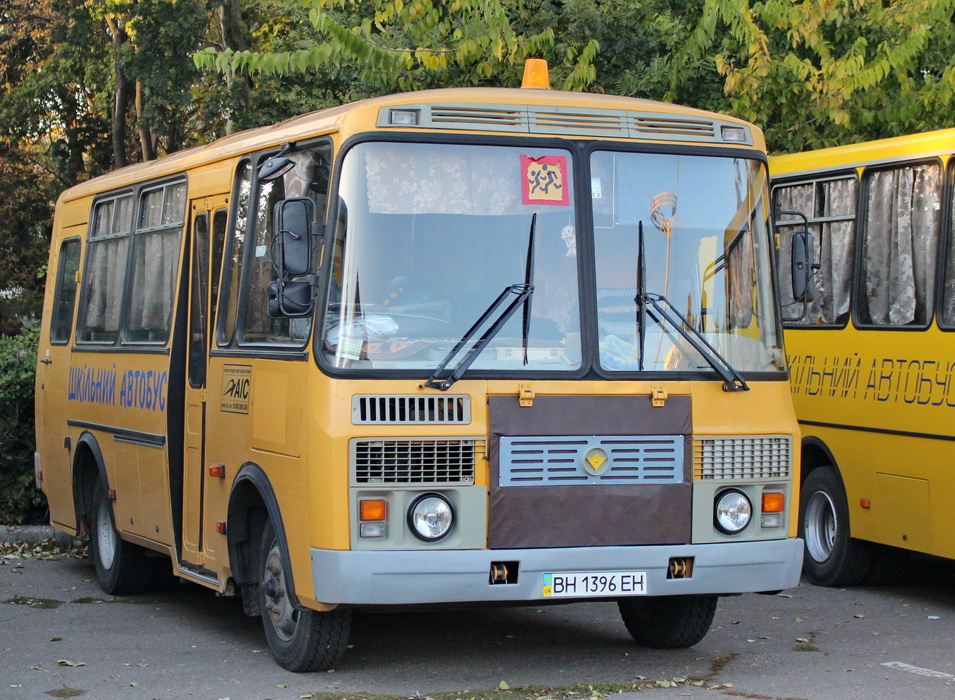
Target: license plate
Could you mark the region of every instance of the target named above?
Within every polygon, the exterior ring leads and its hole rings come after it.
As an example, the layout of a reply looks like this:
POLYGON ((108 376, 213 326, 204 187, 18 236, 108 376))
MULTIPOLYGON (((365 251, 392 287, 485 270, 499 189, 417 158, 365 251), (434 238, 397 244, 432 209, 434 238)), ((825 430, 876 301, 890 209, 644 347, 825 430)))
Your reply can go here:
POLYGON ((643 595, 647 593, 646 571, 624 571, 622 572, 581 572, 545 573, 542 577, 542 598, 571 597, 610 597, 643 595))

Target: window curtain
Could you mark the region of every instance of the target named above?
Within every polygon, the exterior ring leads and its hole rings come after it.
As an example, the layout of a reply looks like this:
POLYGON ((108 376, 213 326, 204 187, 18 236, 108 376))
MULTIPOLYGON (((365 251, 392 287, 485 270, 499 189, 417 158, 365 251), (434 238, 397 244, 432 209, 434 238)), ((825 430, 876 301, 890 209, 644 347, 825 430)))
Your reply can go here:
POLYGON ((941 204, 940 167, 933 163, 913 167, 874 172, 869 179, 865 248, 863 259, 864 301, 863 322, 882 325, 924 324, 929 321, 934 291, 936 257, 941 204))
POLYGON ((374 213, 399 214, 441 214, 496 215, 520 213, 524 208, 522 201, 520 159, 514 149, 466 148, 455 146, 426 146, 419 144, 369 144, 365 151, 365 171, 369 212, 374 213))
POLYGON ((136 235, 134 275, 130 305, 129 330, 135 334, 149 336, 136 339, 162 341, 167 337, 170 324, 178 266, 181 227, 171 230, 136 235))
MULTIPOLYGON (((814 240, 814 260, 821 266, 814 276, 815 294, 799 324, 841 324, 847 319, 849 312, 854 246, 854 218, 857 181, 852 178, 780 188, 777 192, 777 211, 801 211, 811 220, 815 218, 845 216, 847 220, 810 224, 809 228, 814 240)), ((780 227, 782 233, 780 266, 782 303, 784 307, 784 317, 794 315, 793 310, 802 306, 792 299, 791 266, 792 234, 797 226, 801 229, 801 220, 785 217, 785 224, 780 227)))
POLYGON ((108 340, 118 332, 126 267, 126 257, 129 241, 128 237, 113 239, 90 241, 90 257, 88 290, 89 297, 86 303, 86 311, 84 319, 85 332, 84 340, 108 340))

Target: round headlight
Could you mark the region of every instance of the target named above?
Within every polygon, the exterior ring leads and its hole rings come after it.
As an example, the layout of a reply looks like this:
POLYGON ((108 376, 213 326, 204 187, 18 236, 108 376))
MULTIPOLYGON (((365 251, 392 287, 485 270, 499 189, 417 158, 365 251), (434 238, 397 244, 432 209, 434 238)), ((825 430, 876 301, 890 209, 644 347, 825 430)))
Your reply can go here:
POLYGON ((413 501, 408 512, 408 523, 415 535, 425 541, 436 541, 446 536, 452 528, 454 521, 454 513, 450 502, 443 496, 436 494, 424 494, 413 501))
POLYGON ((714 518, 716 526, 719 530, 727 534, 734 534, 740 532, 749 524, 753 511, 751 502, 743 492, 736 490, 728 490, 719 494, 716 500, 714 518))

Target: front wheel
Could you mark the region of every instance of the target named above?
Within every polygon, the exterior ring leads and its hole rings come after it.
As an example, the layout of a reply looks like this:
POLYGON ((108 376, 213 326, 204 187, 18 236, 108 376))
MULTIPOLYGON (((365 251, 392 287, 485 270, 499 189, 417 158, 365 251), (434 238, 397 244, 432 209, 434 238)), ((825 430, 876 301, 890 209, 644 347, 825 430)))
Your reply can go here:
POLYGON ((638 644, 657 649, 670 649, 685 648, 695 645, 705 637, 712 623, 717 606, 717 596, 713 595, 677 596, 643 598, 633 597, 618 599, 618 607, 627 630, 638 644))
POLYGON ((801 489, 799 527, 805 550, 803 570, 807 578, 816 585, 834 587, 856 585, 864 580, 870 568, 872 560, 872 548, 869 543, 850 537, 848 505, 845 490, 839 477, 834 468, 826 466, 814 469, 806 478, 801 489))
POLYGON ((92 516, 90 524, 91 544, 91 553, 99 585, 104 592, 111 595, 145 592, 151 588, 154 578, 156 560, 147 556, 143 548, 122 540, 115 526, 111 502, 108 497, 106 485, 101 479, 97 479, 93 490, 92 516))
POLYGON ((272 654, 279 665, 292 672, 306 672, 327 670, 339 661, 347 648, 351 622, 351 610, 339 608, 328 612, 319 612, 296 607, 291 600, 283 553, 274 526, 270 520, 266 524, 263 534, 259 572, 259 601, 265 634, 272 654))

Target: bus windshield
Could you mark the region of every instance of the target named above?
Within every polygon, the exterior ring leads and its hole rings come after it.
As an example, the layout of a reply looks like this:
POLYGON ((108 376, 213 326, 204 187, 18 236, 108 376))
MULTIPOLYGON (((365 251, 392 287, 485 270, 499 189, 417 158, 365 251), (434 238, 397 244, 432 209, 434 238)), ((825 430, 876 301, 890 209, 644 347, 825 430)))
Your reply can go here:
POLYGON ((711 363, 683 333, 651 307, 642 312, 635 299, 638 292, 663 299, 672 319, 700 336, 736 371, 774 371, 784 367, 770 273, 771 245, 767 222, 765 166, 754 160, 719 157, 597 151, 591 156, 591 170, 597 297, 597 321, 600 367, 610 371, 651 371, 710 370, 711 363), (641 266, 647 277, 640 281, 641 266))
POLYGON ((343 369, 433 371, 505 290, 526 281, 528 257, 533 250, 533 292, 474 360, 470 370, 578 372, 583 364, 580 313, 596 314, 600 369, 611 371, 713 371, 711 364, 679 329, 650 313, 645 319, 642 364, 637 302, 638 229, 644 229, 648 293, 662 296, 737 371, 766 371, 783 369, 771 282, 765 168, 756 160, 598 151, 583 165, 567 150, 521 146, 367 142, 353 147, 344 159, 340 181, 339 216, 321 350, 330 366, 343 369), (577 235, 583 219, 575 209, 575 171, 588 167, 594 219, 593 237, 577 235), (594 241, 595 269, 585 275, 596 280, 596 296, 579 280, 578 241, 594 241))

